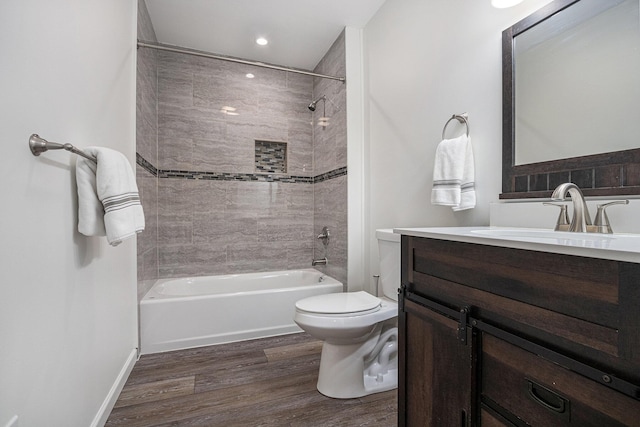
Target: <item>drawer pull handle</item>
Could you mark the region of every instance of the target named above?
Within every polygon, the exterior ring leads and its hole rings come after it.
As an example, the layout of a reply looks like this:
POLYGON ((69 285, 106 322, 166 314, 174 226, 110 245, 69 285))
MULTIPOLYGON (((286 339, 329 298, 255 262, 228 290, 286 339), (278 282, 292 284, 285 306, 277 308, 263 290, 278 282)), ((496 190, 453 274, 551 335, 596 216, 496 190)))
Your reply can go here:
POLYGON ((534 401, 547 409, 558 414, 564 414, 568 409, 569 405, 569 401, 551 390, 530 380, 527 380, 528 384, 528 394, 534 401))

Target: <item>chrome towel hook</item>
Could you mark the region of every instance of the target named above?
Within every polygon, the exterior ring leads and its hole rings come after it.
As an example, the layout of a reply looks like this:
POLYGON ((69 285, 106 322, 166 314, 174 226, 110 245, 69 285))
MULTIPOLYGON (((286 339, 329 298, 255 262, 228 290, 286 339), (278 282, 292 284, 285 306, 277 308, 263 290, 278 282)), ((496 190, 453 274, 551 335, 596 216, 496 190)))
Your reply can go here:
POLYGON ((470 133, 470 127, 468 121, 468 112, 467 114, 466 112, 459 115, 455 114, 445 123, 442 133, 442 137, 443 141, 445 139, 445 135, 446 129, 448 125, 451 121, 455 119, 456 120, 461 124, 465 124, 466 128, 466 136, 469 137, 470 133))

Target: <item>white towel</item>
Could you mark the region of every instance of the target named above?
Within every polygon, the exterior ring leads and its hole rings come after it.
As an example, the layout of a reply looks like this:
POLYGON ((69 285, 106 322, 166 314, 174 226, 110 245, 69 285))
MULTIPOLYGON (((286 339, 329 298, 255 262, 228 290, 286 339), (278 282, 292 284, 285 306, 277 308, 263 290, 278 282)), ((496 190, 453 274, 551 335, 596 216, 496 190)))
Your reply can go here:
POLYGON ((437 205, 450 206, 455 211, 474 208, 476 203, 474 175, 475 175, 472 145, 469 137, 465 134, 455 139, 446 139, 440 142, 436 150, 433 178, 433 186, 431 198, 432 204, 437 205))
POLYGON ((78 157, 76 165, 76 176, 78 192, 78 231, 87 236, 106 236, 109 245, 116 246, 124 240, 144 230, 145 225, 144 216, 134 174, 126 157, 120 152, 106 148, 98 147, 88 147, 83 150, 97 159, 97 164, 89 160, 78 157))

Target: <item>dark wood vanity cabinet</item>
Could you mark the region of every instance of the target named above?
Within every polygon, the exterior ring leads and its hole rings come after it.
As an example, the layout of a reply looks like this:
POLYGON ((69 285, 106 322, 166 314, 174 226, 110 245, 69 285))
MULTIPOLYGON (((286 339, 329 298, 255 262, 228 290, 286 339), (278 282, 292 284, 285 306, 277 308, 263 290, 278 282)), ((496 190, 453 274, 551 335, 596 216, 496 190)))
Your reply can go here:
POLYGON ((425 427, 470 426, 640 426, 640 264, 410 236, 402 236, 402 282, 399 319, 399 425, 425 427))

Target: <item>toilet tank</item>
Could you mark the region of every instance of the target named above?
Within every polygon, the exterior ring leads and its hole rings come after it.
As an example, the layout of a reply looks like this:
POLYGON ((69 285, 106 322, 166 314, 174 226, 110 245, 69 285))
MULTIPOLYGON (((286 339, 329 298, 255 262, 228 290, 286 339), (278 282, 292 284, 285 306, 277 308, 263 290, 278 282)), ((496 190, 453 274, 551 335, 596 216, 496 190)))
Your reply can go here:
POLYGON ((379 263, 380 276, 378 286, 384 296, 397 302, 398 298, 398 289, 401 283, 400 269, 401 267, 401 247, 400 243, 401 235, 394 233, 392 229, 380 229, 376 231, 376 237, 378 241, 379 255, 379 263))

